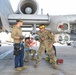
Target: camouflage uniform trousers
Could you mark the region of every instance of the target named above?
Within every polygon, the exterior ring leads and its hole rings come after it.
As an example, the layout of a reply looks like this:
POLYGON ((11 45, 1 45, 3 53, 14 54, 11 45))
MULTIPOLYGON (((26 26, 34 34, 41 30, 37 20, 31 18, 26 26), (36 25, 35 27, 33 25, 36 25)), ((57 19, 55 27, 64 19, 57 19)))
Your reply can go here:
POLYGON ((31 49, 25 52, 25 59, 23 60, 28 61, 29 61, 30 57, 30 54, 34 54, 32 56, 33 59, 35 57, 36 51, 36 50, 31 49))
POLYGON ((45 52, 46 49, 46 54, 47 54, 49 58, 53 60, 53 64, 57 66, 56 61, 57 63, 57 59, 55 55, 55 52, 52 46, 52 48, 48 47, 48 45, 46 46, 43 45, 45 44, 41 44, 39 48, 38 55, 37 54, 36 64, 34 65, 38 65, 38 64, 41 60, 43 55, 45 52))

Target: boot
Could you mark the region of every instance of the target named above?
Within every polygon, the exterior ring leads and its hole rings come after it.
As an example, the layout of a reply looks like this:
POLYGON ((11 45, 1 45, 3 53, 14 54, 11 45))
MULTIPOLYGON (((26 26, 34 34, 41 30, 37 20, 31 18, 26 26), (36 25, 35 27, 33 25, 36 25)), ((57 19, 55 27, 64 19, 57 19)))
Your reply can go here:
POLYGON ((23 66, 20 68, 25 69, 27 68, 27 66, 23 66))
POLYGON ((51 65, 53 62, 53 60, 51 58, 50 61, 51 65))
POLYGON ((49 57, 46 57, 45 60, 48 61, 49 59, 49 57))
POLYGON ((57 64, 56 61, 53 65, 53 68, 57 70, 57 64))
POLYGON ((38 68, 38 65, 36 64, 35 63, 34 68, 38 68))
POLYGON ((35 63, 34 68, 38 68, 38 62, 36 62, 36 65, 35 63))
POLYGON ((19 67, 15 69, 18 71, 21 71, 23 69, 19 67))

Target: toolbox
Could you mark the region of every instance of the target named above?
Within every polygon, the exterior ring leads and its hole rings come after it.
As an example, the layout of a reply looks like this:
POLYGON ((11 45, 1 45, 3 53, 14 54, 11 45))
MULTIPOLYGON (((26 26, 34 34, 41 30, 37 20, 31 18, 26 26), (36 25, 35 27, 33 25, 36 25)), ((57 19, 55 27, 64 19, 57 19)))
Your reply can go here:
POLYGON ((63 64, 63 59, 57 59, 57 63, 59 64, 63 64))

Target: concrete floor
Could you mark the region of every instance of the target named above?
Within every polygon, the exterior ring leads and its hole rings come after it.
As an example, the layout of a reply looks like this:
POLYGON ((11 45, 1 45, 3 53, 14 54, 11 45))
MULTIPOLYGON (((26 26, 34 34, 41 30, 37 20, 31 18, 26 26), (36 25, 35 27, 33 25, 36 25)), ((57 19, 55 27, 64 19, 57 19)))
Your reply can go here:
MULTIPOLYGON (((42 61, 40 63, 38 68, 34 68, 34 65, 35 61, 31 61, 31 60, 28 62, 24 62, 24 64, 28 66, 28 68, 21 71, 16 71, 14 67, 14 57, 12 51, 7 54, 6 56, 1 59, 0 60, 0 75, 76 75, 76 48, 70 46, 62 45, 57 45, 56 43, 57 57, 57 58, 61 58, 65 61, 64 62, 63 64, 58 64, 58 70, 53 69, 51 64, 47 61, 44 60, 45 56, 44 54, 42 61)), ((0 55, 4 53, 7 51, 14 49, 13 48, 13 46, 11 45, 7 46, 4 46, 0 47, 0 55), (5 50, 6 48, 6 51, 5 50)))

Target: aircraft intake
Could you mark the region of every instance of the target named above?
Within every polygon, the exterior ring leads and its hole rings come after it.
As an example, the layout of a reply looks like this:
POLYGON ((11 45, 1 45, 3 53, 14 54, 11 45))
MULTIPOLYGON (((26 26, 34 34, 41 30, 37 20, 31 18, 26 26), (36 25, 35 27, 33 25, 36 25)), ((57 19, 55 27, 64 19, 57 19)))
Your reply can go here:
POLYGON ((38 5, 36 1, 34 0, 21 0, 19 4, 19 13, 24 14, 37 14, 38 12, 38 5))

